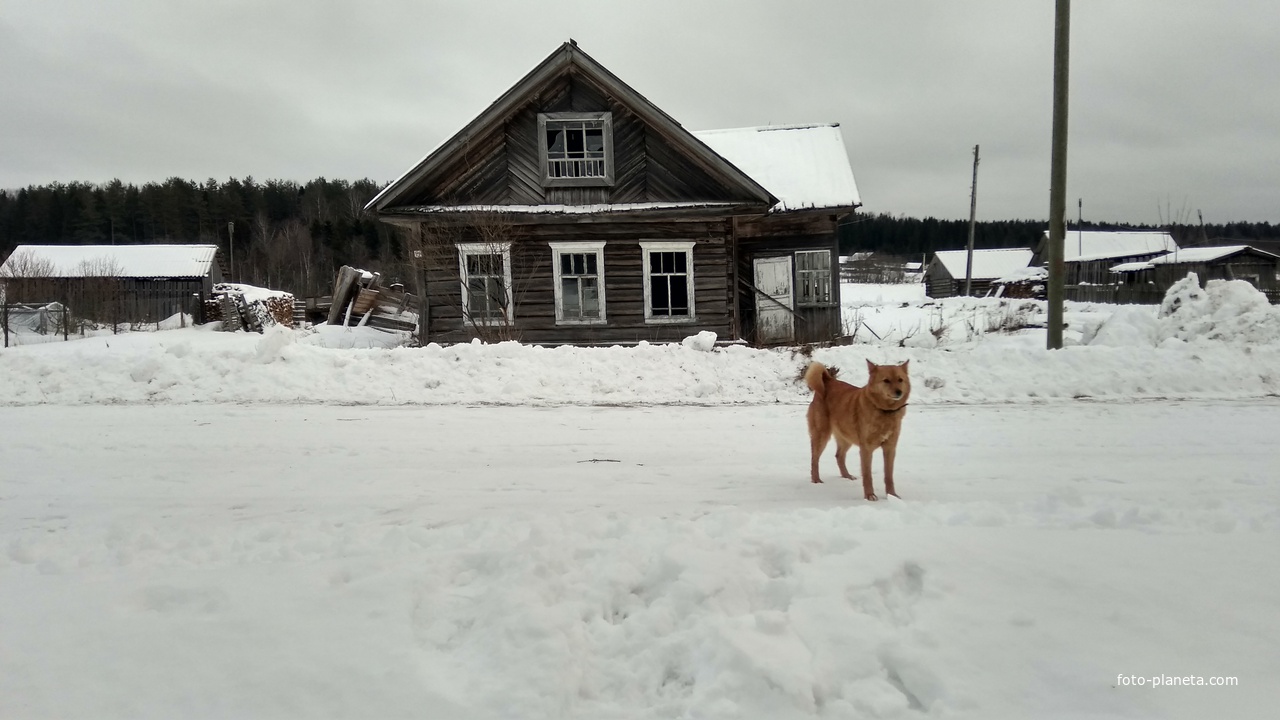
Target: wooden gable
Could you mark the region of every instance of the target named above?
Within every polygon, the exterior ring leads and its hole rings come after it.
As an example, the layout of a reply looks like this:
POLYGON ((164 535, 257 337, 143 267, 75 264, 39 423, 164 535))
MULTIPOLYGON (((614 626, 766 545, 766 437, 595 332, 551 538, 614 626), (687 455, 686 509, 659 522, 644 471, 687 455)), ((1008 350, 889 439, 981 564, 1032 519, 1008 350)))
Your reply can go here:
POLYGON ((649 203, 731 203, 764 211, 776 201, 768 191, 717 154, 570 42, 560 48, 494 103, 488 110, 369 203, 383 215, 426 208, 464 208, 477 206, 606 205, 649 203), (546 187, 542 181, 539 151, 538 113, 609 112, 612 118, 613 183, 607 186, 579 187, 546 187))

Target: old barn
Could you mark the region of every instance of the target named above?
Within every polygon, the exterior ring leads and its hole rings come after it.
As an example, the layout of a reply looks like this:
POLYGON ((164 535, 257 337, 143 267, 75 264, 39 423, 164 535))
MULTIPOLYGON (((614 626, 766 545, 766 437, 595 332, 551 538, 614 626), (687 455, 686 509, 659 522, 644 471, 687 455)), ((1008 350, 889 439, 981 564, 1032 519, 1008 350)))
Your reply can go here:
POLYGON ((926 267, 924 277, 927 296, 934 298, 943 298, 965 294, 966 277, 970 277, 971 295, 982 297, 986 295, 994 281, 1027 267, 1033 257, 1030 249, 985 249, 973 251, 971 274, 967 250, 937 251, 926 267))
POLYGON ((1176 282, 1186 277, 1188 273, 1194 272, 1202 283, 1212 279, 1231 280, 1244 280, 1265 293, 1272 302, 1280 301, 1280 281, 1276 278, 1280 268, 1280 256, 1246 245, 1186 248, 1142 262, 1121 264, 1111 269, 1121 285, 1131 288, 1150 288, 1153 292, 1150 301, 1155 303, 1176 282))
POLYGON ((200 320, 204 301, 211 293, 213 284, 222 281, 215 245, 157 244, 153 245, 19 245, 0 267, 0 281, 11 287, 10 302, 60 302, 76 317, 107 323, 157 322, 181 312, 200 320))
POLYGON ((422 269, 418 290, 425 298, 425 338, 437 342, 465 341, 474 337, 546 344, 603 344, 677 340, 702 330, 763 345, 832 339, 840 333, 836 225, 861 204, 839 125, 821 124, 691 132, 569 41, 556 50, 466 126, 383 190, 367 207, 382 220, 406 228, 407 247, 422 269))

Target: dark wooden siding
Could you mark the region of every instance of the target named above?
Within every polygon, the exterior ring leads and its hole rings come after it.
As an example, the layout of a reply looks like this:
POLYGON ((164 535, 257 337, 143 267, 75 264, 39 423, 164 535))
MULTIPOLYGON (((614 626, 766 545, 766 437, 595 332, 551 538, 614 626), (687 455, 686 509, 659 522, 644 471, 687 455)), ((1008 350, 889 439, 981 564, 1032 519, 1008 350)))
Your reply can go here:
POLYGON ((671 140, 591 82, 575 74, 566 74, 545 85, 536 96, 509 116, 502 125, 465 145, 454 162, 438 174, 439 181, 406 197, 404 204, 460 205, 471 204, 515 204, 519 205, 707 201, 746 201, 690 158, 671 140), (607 187, 566 187, 546 188, 542 187, 537 127, 538 112, 608 112, 612 113, 614 184, 607 187))
POLYGON ((428 340, 443 343, 467 341, 479 334, 496 340, 498 335, 528 343, 557 344, 598 344, 676 341, 706 329, 726 340, 732 336, 727 222, 627 223, 530 227, 534 235, 519 238, 512 244, 512 281, 515 310, 513 326, 509 329, 487 329, 479 333, 464 325, 461 310, 461 290, 456 253, 450 258, 444 254, 428 274, 430 314, 428 340), (574 241, 605 241, 604 266, 607 326, 557 325, 555 318, 552 255, 548 242, 574 241), (693 254, 696 320, 690 323, 668 325, 645 323, 641 240, 694 240, 693 254))
MULTIPOLYGON (((830 341, 842 333, 839 288, 839 268, 836 250, 836 218, 828 215, 814 214, 797 214, 741 223, 738 227, 738 264, 739 288, 738 299, 741 335, 748 342, 755 342, 755 300, 757 293, 753 285, 755 259, 792 255, 799 250, 827 250, 831 252, 832 302, 826 306, 796 306, 795 311, 795 343, 830 341)), ((795 285, 795 265, 793 256, 793 289, 795 285)))

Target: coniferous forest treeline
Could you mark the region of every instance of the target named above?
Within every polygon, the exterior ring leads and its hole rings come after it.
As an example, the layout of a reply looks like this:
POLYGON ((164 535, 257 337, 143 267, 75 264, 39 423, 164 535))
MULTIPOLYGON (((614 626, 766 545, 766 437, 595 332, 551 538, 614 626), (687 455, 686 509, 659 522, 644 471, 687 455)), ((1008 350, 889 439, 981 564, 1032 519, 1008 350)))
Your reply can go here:
MULTIPOLYGON (((20 244, 124 244, 169 242, 217 244, 233 280, 285 290, 301 296, 327 294, 337 268, 345 264, 396 275, 403 269, 403 246, 398 231, 362 211, 383 185, 370 180, 256 181, 252 178, 197 182, 174 178, 138 186, 115 180, 104 184, 58 183, 0 192, 0 260, 20 244)), ((906 257, 924 257, 936 250, 964 248, 968 238, 967 220, 918 219, 879 214, 855 214, 840 225, 841 252, 872 251, 906 257)), ((1280 227, 1265 223, 1234 223, 1217 225, 1178 224, 1169 228, 1184 246, 1234 242, 1250 243, 1280 238, 1280 227)), ((976 248, 1032 247, 1048 226, 1045 220, 978 221, 975 232, 976 248)), ((1085 229, 1113 229, 1127 226, 1084 222, 1085 229)))

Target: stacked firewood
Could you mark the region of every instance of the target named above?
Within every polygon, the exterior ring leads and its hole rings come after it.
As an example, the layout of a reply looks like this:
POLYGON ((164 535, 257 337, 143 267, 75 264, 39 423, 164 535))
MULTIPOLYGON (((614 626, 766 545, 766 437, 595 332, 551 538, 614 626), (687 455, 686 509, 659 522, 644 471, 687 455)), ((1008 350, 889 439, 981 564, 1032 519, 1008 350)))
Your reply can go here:
POLYGON ((211 321, 221 321, 226 332, 246 329, 260 333, 272 325, 294 327, 294 300, 291 294, 281 291, 273 291, 236 283, 214 284, 212 294, 205 304, 206 320, 211 321))

